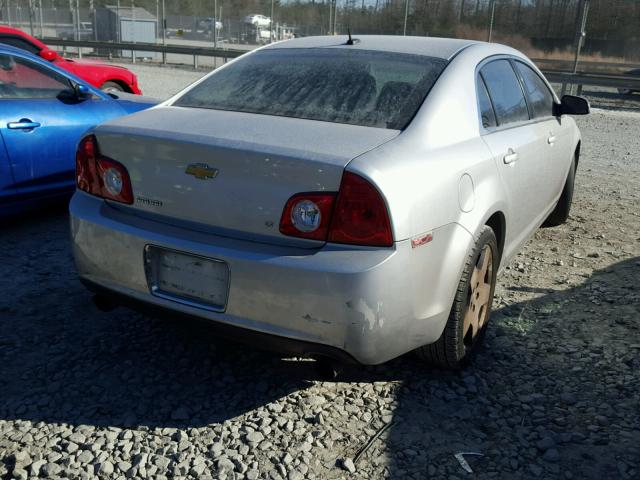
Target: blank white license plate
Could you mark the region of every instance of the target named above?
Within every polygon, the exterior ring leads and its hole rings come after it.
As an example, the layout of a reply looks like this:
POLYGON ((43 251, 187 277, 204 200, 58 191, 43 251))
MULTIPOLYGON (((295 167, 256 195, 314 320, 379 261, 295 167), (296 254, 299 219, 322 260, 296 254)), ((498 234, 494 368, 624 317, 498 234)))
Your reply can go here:
POLYGON ((145 249, 145 269, 150 290, 153 295, 172 300, 185 304, 217 311, 223 311, 226 307, 229 285, 229 271, 227 263, 223 261, 184 253, 153 246, 147 245, 145 249))

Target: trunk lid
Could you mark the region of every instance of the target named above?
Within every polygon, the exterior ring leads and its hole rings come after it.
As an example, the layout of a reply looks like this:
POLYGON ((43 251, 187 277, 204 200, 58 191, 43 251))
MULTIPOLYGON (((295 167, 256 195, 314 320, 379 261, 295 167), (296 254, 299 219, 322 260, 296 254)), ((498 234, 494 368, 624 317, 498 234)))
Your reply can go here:
POLYGON ((181 107, 157 107, 101 125, 95 131, 101 152, 126 166, 131 178, 135 201, 130 208, 140 215, 151 216, 169 223, 232 237, 272 242, 317 245, 321 242, 296 239, 279 234, 279 221, 286 202, 292 195, 302 192, 338 190, 344 168, 351 159, 388 141, 398 135, 400 131, 272 116, 181 107))

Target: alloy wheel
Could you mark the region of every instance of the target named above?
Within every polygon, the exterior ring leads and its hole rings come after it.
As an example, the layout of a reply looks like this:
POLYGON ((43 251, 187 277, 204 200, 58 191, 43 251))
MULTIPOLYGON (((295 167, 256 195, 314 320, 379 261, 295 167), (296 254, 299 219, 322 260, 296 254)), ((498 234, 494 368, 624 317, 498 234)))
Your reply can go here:
POLYGON ((493 255, 491 247, 487 243, 482 250, 474 267, 469 284, 469 295, 463 325, 463 334, 464 342, 466 347, 471 347, 487 321, 490 309, 492 287, 493 277, 493 255))

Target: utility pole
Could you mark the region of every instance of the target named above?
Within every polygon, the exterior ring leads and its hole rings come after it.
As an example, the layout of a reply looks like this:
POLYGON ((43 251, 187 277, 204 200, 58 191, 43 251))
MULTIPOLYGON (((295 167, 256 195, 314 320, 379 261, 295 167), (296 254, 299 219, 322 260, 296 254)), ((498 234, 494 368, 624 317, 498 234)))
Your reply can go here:
MULTIPOLYGON (((131 18, 130 23, 131 21, 132 41, 134 45, 136 42, 136 23, 135 8, 135 4, 134 0, 131 0, 131 18)), ((132 49, 132 63, 136 64, 136 56, 135 51, 136 50, 132 49)))
MULTIPOLYGON (((217 0, 214 0, 214 14, 212 23, 214 48, 217 48, 217 25, 218 19, 217 0)), ((218 68, 217 67, 217 57, 213 56, 214 65, 214 69, 218 68)))
POLYGON ((403 36, 406 36, 407 24, 408 16, 409 4, 409 0, 405 0, 405 4, 404 21, 403 32, 403 36))
POLYGON ((271 7, 270 26, 270 43, 273 42, 274 36, 274 31, 273 27, 274 23, 274 0, 271 0, 271 7))
POLYGON ((157 43, 157 40, 160 29, 160 21, 159 4, 159 0, 156 0, 156 29, 155 42, 153 43, 157 43))
MULTIPOLYGON (((117 40, 118 42, 122 42, 122 34, 121 30, 122 24, 120 14, 120 0, 117 0, 116 8, 117 26, 117 40)), ((122 53, 119 54, 122 55, 122 53)))
MULTIPOLYGON (((217 0, 214 0, 214 16, 212 24, 213 32, 214 48, 217 48, 217 27, 218 17, 217 0)), ((215 56, 214 58, 214 66, 215 64, 215 56)))
MULTIPOLYGON (((166 17, 165 4, 165 0, 162 0, 162 44, 165 45, 166 43, 166 24, 167 26, 166 17)), ((166 52, 162 51, 162 60, 163 64, 166 64, 166 52)))
POLYGON ((328 33, 331 34, 332 28, 332 16, 333 0, 329 0, 329 26, 328 33))
POLYGON ((589 5, 589 0, 582 0, 579 8, 578 15, 576 20, 577 24, 576 35, 576 47, 574 63, 573 69, 573 73, 576 73, 577 71, 581 50, 583 46, 586 35, 586 24, 588 15, 589 5))
POLYGON ((94 0, 90 0, 90 11, 92 16, 93 32, 93 36, 95 41, 99 40, 98 39, 98 24, 97 13, 94 0))
POLYGON ((494 22, 495 12, 495 0, 491 0, 490 15, 490 21, 488 35, 488 42, 491 42, 494 22))
POLYGON ((79 41, 80 39, 80 13, 79 0, 75 0, 75 13, 76 13, 75 17, 76 23, 75 27, 76 35, 76 40, 79 41))
POLYGON ((334 2, 334 10, 333 27, 332 31, 334 36, 336 33, 337 16, 338 10, 337 0, 333 0, 334 2))
POLYGON ((33 18, 34 8, 35 10, 33 0, 29 0, 27 5, 28 13, 30 28, 30 32, 31 36, 34 36, 33 18))
POLYGON ((40 33, 40 37, 43 38, 44 37, 43 26, 43 13, 42 0, 38 0, 39 10, 39 15, 40 33))
MULTIPOLYGON (((80 28, 81 24, 80 19, 80 11, 79 0, 76 0, 76 4, 75 8, 76 12, 76 40, 79 41, 80 39, 80 28)), ((78 57, 82 59, 82 48, 78 46, 78 57)))

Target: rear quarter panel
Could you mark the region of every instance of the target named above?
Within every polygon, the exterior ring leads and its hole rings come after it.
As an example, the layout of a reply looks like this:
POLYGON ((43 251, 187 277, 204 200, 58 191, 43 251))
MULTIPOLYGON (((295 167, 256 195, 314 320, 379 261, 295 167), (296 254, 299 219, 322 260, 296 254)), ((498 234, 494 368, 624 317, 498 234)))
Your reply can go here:
POLYGON ((400 241, 416 237, 450 223, 458 223, 474 235, 483 223, 496 209, 507 209, 504 190, 498 175, 493 157, 481 138, 470 139, 450 146, 432 149, 424 147, 418 148, 408 139, 401 137, 350 163, 348 169, 368 178, 376 184, 385 198, 389 209, 395 240, 400 241))
POLYGON ((347 168, 370 178, 378 185, 388 204, 396 240, 410 239, 450 223, 458 223, 475 236, 493 213, 501 211, 508 220, 509 212, 506 193, 499 176, 492 154, 480 136, 480 126, 475 83, 475 67, 486 56, 504 52, 517 52, 506 47, 478 44, 465 49, 451 61, 434 86, 411 124, 395 139, 352 161, 347 168))

